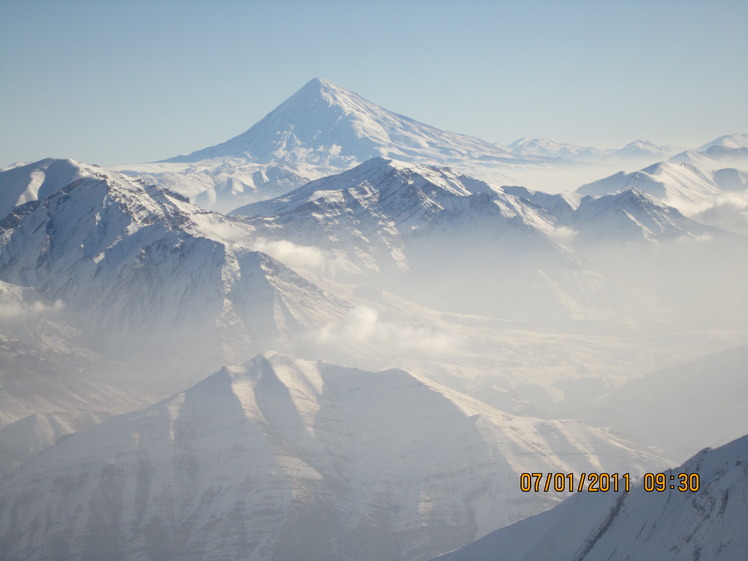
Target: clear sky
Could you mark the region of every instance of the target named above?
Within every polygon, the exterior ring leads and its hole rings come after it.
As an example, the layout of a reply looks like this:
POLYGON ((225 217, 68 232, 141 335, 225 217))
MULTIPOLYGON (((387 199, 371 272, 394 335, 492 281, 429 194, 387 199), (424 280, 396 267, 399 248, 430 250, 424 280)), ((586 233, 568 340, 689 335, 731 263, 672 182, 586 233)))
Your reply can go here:
POLYGON ((242 1, 152 0, 148 1, 0 0, 0 166, 47 157, 66 157, 104 165, 159 160, 212 145, 243 132, 313 77, 326 78, 384 107, 435 126, 505 144, 524 136, 613 148, 640 137, 664 144, 696 146, 723 134, 748 131, 748 4, 745 0, 491 1, 242 1))

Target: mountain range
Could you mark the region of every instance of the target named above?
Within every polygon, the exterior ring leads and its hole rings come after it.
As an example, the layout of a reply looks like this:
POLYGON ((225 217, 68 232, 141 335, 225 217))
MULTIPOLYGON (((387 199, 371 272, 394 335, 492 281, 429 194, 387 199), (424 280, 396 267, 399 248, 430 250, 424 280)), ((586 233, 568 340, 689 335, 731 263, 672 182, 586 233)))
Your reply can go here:
MULTIPOLYGON (((748 339, 744 219, 748 219, 745 135, 728 135, 690 151, 638 141, 614 152, 526 138, 505 147, 419 123, 317 78, 245 132, 224 143, 166 161, 107 169, 71 160, 46 159, 0 170, 0 559, 86 559, 425 560, 556 505, 565 495, 520 492, 520 473, 630 472, 633 476, 674 464, 704 446, 717 446, 741 434, 746 408, 740 392, 748 339), (562 193, 544 186, 553 178, 576 182, 562 193)), ((573 533, 576 557, 635 547, 649 553, 667 544, 691 555, 733 548, 745 502, 731 502, 741 452, 733 446, 695 458, 706 491, 686 504, 679 496, 661 504, 636 489, 628 499, 606 495, 584 515, 587 493, 524 522, 538 541, 499 534, 513 556, 552 547, 570 515, 581 521, 573 533), (679 513, 665 514, 669 537, 658 534, 649 517, 672 506, 686 517, 678 530, 679 513), (628 511, 649 527, 647 539, 631 540, 628 511), (729 520, 724 539, 711 540, 701 531, 717 520, 729 520)))
POLYGON ((227 212, 244 204, 277 196, 312 180, 342 172, 373 158, 393 159, 418 164, 454 168, 460 172, 496 184, 520 184, 544 191, 557 190, 560 184, 569 189, 577 177, 599 178, 603 173, 638 164, 651 164, 669 158, 704 158, 702 165, 717 165, 715 158, 745 164, 745 135, 727 135, 690 152, 641 140, 633 141, 621 149, 605 150, 557 143, 548 139, 521 139, 505 147, 462 134, 444 131, 387 110, 342 87, 325 80, 314 78, 247 131, 223 143, 154 163, 123 165, 115 168, 180 193, 203 207, 227 212))
POLYGON ((424 166, 377 158, 337 175, 314 181, 279 197, 238 208, 231 216, 243 217, 262 239, 321 249, 329 255, 324 276, 350 281, 371 283, 433 307, 449 304, 451 310, 543 322, 594 317, 592 309, 616 314, 610 303, 626 298, 627 315, 648 315, 651 304, 634 286, 621 284, 619 276, 607 274, 591 259, 600 260, 587 250, 615 244, 657 246, 672 240, 695 240, 702 236, 723 237, 721 230, 695 222, 642 191, 630 189, 616 194, 578 199, 532 191, 519 187, 498 187, 447 168, 424 166), (455 291, 455 286, 471 285, 470 292, 455 291), (482 283, 476 276, 493 279, 493 283, 482 283))

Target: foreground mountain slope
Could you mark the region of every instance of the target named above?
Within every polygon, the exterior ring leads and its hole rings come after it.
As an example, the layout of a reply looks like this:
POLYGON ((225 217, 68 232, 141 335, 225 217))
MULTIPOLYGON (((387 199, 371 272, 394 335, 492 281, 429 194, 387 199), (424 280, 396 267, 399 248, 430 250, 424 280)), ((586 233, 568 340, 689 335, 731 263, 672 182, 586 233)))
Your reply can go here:
POLYGON ((700 474, 700 489, 696 492, 683 492, 669 488, 662 492, 645 492, 639 480, 629 493, 586 493, 572 497, 553 509, 501 529, 466 547, 439 557, 439 561, 615 561, 679 561, 685 559, 724 561, 743 561, 748 550, 748 534, 744 531, 748 524, 748 435, 716 449, 705 449, 679 467, 665 471, 668 485, 680 485, 678 474, 700 474))
POLYGON ((611 435, 574 422, 546 421, 511 416, 397 369, 374 373, 267 353, 244 365, 226 368, 192 388, 140 412, 113 418, 90 430, 75 435, 35 457, 0 484, 0 557, 6 560, 60 558, 127 560, 135 559, 356 560, 420 560, 469 541, 496 527, 551 505, 555 497, 522 495, 517 488, 518 473, 526 471, 639 471, 661 465, 660 459, 611 435))

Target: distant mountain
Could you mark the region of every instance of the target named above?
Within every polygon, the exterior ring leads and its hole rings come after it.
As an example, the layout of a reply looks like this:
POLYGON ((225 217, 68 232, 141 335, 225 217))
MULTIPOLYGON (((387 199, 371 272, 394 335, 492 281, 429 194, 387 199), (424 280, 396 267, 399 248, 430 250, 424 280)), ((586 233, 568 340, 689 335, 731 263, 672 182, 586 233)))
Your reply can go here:
MULTIPOLYGON (((595 182, 581 186, 577 191, 582 194, 597 196, 616 193, 629 189, 636 189, 655 197, 672 206, 693 208, 694 206, 706 204, 722 193, 720 183, 727 183, 723 177, 711 170, 683 163, 659 162, 639 171, 628 173, 621 172, 595 182)), ((735 169, 735 175, 740 174, 735 169)))
POLYGON ((315 78, 246 132, 221 144, 171 159, 165 162, 193 162, 224 157, 243 157, 256 163, 312 164, 322 167, 346 168, 374 157, 385 157, 432 163, 460 162, 469 159, 517 160, 513 155, 493 144, 465 135, 443 131, 389 111, 348 90, 327 81, 315 78))
POLYGON ((693 237, 709 232, 719 232, 717 228, 703 225, 682 215, 677 209, 666 205, 641 190, 630 188, 620 193, 595 198, 590 196, 583 198, 571 218, 570 225, 578 234, 577 239, 586 243, 647 241, 656 242, 684 237, 693 237))
POLYGON ((112 168, 180 193, 204 208, 227 212, 243 205, 281 195, 312 180, 340 173, 373 158, 378 157, 425 165, 448 166, 466 174, 498 184, 526 185, 538 189, 567 189, 577 181, 576 175, 591 179, 624 165, 644 165, 671 157, 683 149, 637 140, 620 149, 600 149, 561 143, 541 138, 522 138, 505 147, 466 135, 444 131, 387 110, 336 84, 315 78, 249 129, 228 141, 159 162, 118 166, 112 168))
POLYGON ((603 157, 612 153, 612 150, 606 150, 590 147, 556 142, 552 140, 544 138, 521 138, 508 145, 512 153, 521 156, 528 157, 555 158, 567 160, 574 160, 596 158, 603 157))
POLYGON ((748 134, 739 134, 734 134, 724 135, 716 139, 697 148, 696 151, 705 152, 715 147, 727 149, 735 149, 748 148, 748 134))
POLYGON ((650 158, 654 161, 660 160, 666 157, 672 156, 683 149, 670 146, 658 145, 650 141, 644 140, 636 140, 624 146, 623 148, 613 151, 611 155, 618 158, 629 158, 633 159, 646 158, 650 158))
POLYGON ((543 158, 553 158, 568 161, 575 161, 580 162, 601 160, 605 159, 620 162, 648 160, 654 161, 672 156, 682 150, 682 148, 660 145, 644 140, 638 140, 631 142, 619 149, 603 149, 556 142, 545 138, 521 138, 508 146, 511 152, 519 156, 533 156, 543 158))
POLYGON ((490 166, 500 162, 517 162, 523 159, 494 144, 469 136, 440 130, 387 110, 350 91, 324 80, 315 78, 244 133, 223 143, 158 163, 135 166, 121 166, 116 169, 142 175, 147 181, 155 182, 177 191, 204 205, 221 210, 230 210, 245 203, 281 194, 312 180, 344 171, 374 157, 396 158, 417 163, 466 166, 490 166))
POLYGON ((23 468, 0 482, 0 558, 31 561, 52 557, 119 560, 140 558, 250 560, 420 560, 465 543, 497 527, 547 507, 558 499, 552 494, 526 494, 518 491, 518 473, 533 471, 568 472, 612 471, 637 473, 662 467, 662 460, 632 444, 579 423, 515 417, 398 369, 370 372, 266 353, 243 365, 225 368, 192 388, 141 411, 110 419, 91 429, 74 435, 30 460, 23 468))
POLYGON ((576 191, 580 194, 594 195, 613 194, 630 188, 642 191, 677 209, 686 215, 700 222, 739 233, 748 234, 748 172, 733 168, 720 168, 721 162, 715 162, 703 153, 694 153, 687 159, 698 163, 676 163, 676 158, 650 166, 642 170, 631 173, 619 172, 606 178, 584 185, 576 191))
POLYGON ((731 134, 722 136, 696 149, 684 151, 672 156, 671 161, 679 163, 688 163, 694 165, 703 166, 715 169, 722 167, 735 167, 748 171, 748 134, 731 134))
POLYGON ((629 492, 589 493, 576 494, 553 509, 501 529, 467 546, 437 558, 432 561, 531 561, 551 559, 557 561, 602 561, 606 560, 679 561, 686 559, 704 559, 726 561, 743 561, 748 550, 748 535, 744 530, 748 525, 748 435, 719 448, 704 450, 680 466, 665 472, 666 490, 646 492, 640 479, 629 492), (681 484, 680 474, 698 474, 700 482, 698 491, 678 491, 677 486, 681 484))

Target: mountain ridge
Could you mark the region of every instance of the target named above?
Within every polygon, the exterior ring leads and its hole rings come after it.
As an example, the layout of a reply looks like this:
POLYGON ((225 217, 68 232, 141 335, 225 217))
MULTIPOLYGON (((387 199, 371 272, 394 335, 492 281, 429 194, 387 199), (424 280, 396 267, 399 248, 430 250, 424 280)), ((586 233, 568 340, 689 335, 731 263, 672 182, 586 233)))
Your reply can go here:
POLYGON ((575 421, 549 421, 512 416, 399 369, 371 372, 267 352, 244 364, 226 367, 195 385, 147 408, 107 420, 44 451, 0 483, 0 554, 6 560, 38 560, 53 552, 119 560, 148 556, 155 558, 272 560, 314 559, 375 561, 425 559, 451 544, 463 543, 511 519, 553 504, 554 497, 530 497, 516 489, 517 473, 532 470, 639 470, 661 465, 664 461, 641 447, 575 421), (64 507, 70 516, 46 517, 64 507))
POLYGON ((200 348, 204 353, 202 368, 231 359, 235 351, 264 345, 342 315, 345 305, 279 261, 255 249, 255 237, 251 228, 233 219, 198 208, 180 196, 109 171, 108 175, 81 178, 43 199, 22 204, 0 222, 0 281, 34 288, 46 302, 61 301, 63 317, 89 336, 92 342, 116 356, 127 356, 136 349, 140 355, 163 353, 163 348, 179 348, 191 341, 190 355, 197 360, 200 348))

